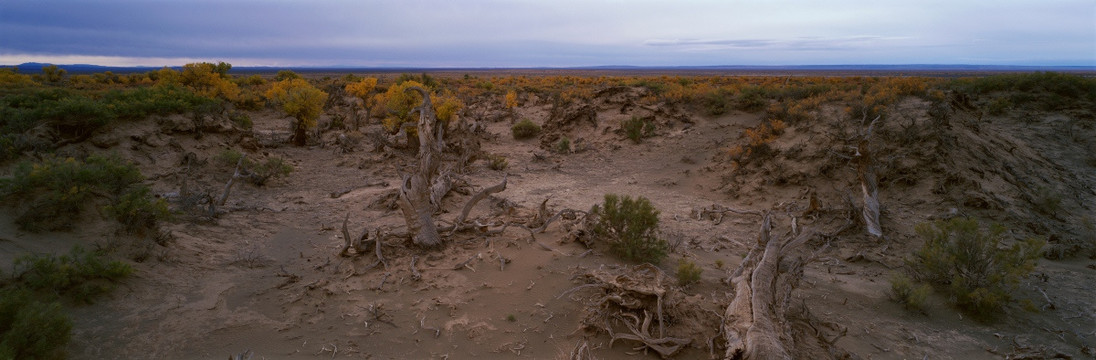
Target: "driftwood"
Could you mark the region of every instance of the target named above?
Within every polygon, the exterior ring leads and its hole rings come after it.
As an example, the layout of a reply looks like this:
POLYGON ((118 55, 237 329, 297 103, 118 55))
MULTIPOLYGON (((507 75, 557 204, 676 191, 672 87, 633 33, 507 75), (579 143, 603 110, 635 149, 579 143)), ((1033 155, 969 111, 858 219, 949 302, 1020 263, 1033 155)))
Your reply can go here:
POLYGON ((816 236, 814 231, 806 231, 791 239, 782 241, 771 238, 772 220, 771 213, 766 213, 763 218, 757 243, 752 248, 739 266, 731 275, 730 282, 734 288, 735 296, 725 311, 722 328, 726 345, 725 359, 792 359, 791 351, 795 348, 790 326, 785 315, 792 291, 797 285, 802 273, 803 259, 786 259, 792 250, 816 236))

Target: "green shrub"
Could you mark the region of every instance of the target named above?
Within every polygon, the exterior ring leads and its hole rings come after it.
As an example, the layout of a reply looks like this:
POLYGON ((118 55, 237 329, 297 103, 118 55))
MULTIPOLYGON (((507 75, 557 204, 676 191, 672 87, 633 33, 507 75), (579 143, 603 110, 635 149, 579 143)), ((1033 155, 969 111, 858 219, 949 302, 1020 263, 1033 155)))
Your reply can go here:
MULTIPOLYGON (((289 164, 283 159, 279 157, 268 157, 266 160, 260 163, 252 165, 249 168, 253 176, 249 177, 252 183, 259 186, 263 185, 271 178, 281 177, 289 174, 294 170, 293 166, 289 164)), ((250 161, 245 160, 245 163, 250 161)))
POLYGON ((913 280, 925 282, 947 289, 956 305, 961 309, 977 317, 987 319, 1000 312, 1012 299, 1010 294, 1015 291, 1020 280, 1033 270, 1044 243, 1042 239, 1030 238, 1016 243, 1008 248, 999 248, 1004 228, 995 224, 985 231, 980 230, 978 223, 972 219, 954 218, 947 221, 920 224, 917 228, 918 234, 925 239, 925 244, 906 261, 908 273, 913 280))
POLYGON ((563 137, 557 143, 554 150, 558 153, 566 154, 571 152, 571 143, 569 138, 563 137))
POLYGON ((519 140, 532 138, 538 135, 541 130, 540 126, 527 119, 523 119, 511 127, 513 138, 519 140))
POLYGON ((1032 202, 1036 210, 1046 215, 1055 215, 1061 211, 1062 207, 1062 196, 1049 187, 1041 186, 1036 188, 1032 196, 1032 202))
POLYGON ((132 188, 121 196, 112 204, 106 207, 107 212, 111 214, 121 224, 127 233, 134 234, 147 235, 149 231, 156 230, 158 221, 167 219, 171 217, 171 213, 166 202, 162 199, 151 197, 149 189, 145 186, 141 185, 132 188))
MULTIPOLYGON (((238 162, 244 155, 243 153, 237 150, 229 148, 224 150, 217 154, 214 158, 215 162, 223 166, 235 167, 238 162)), ((240 166, 246 167, 250 167, 251 165, 250 159, 248 159, 240 166)))
POLYGON ((14 261, 18 283, 25 288, 47 294, 56 294, 78 303, 91 303, 95 297, 113 289, 113 283, 130 275, 134 270, 127 264, 116 261, 105 261, 99 253, 85 251, 77 245, 68 254, 59 256, 45 255, 30 255, 19 257, 14 261))
POLYGON ((61 305, 55 301, 42 301, 34 298, 28 291, 5 287, 0 295, 0 359, 55 359, 64 358, 63 349, 71 338, 72 322, 62 310, 61 305))
POLYGON ((99 254, 85 251, 75 246, 69 254, 60 256, 44 255, 27 255, 15 259, 15 273, 0 290, 0 359, 51 359, 64 358, 63 350, 71 337, 72 322, 62 309, 62 301, 77 303, 89 303, 97 296, 111 290, 114 283, 131 274, 133 270, 126 264, 114 261, 105 261, 99 254))
POLYGON ((987 104, 986 109, 989 114, 996 115, 1001 115, 1003 114, 1012 107, 1012 102, 1008 98, 1004 97, 999 97, 993 99, 987 104))
POLYGON ((219 100, 203 97, 184 87, 172 85, 164 85, 120 90, 100 91, 84 91, 53 87, 32 89, 11 93, 0 93, 0 138, 7 138, 9 143, 0 145, 0 161, 12 159, 19 152, 33 149, 41 151, 42 144, 21 144, 14 142, 15 137, 39 126, 45 126, 55 131, 58 136, 67 140, 79 140, 87 137, 100 128, 113 122, 143 119, 151 115, 161 115, 189 112, 196 108, 219 102, 219 100))
POLYGON ((234 112, 228 115, 231 121, 242 129, 246 130, 250 130, 253 128, 253 124, 252 120, 248 114, 243 112, 234 112))
POLYGON ((741 90, 737 100, 737 109, 751 112, 764 109, 768 106, 768 102, 765 96, 765 91, 763 88, 754 86, 744 88, 741 90))
POLYGON ((500 171, 505 170, 508 166, 508 161, 504 156, 500 155, 488 155, 488 168, 493 170, 500 171))
POLYGON ((677 280, 679 285, 684 286, 690 285, 699 282, 702 274, 702 269, 693 262, 686 259, 680 259, 676 271, 677 280))
POLYGON ((891 295, 892 299, 902 305, 908 310, 923 310, 928 296, 931 291, 931 286, 915 282, 904 274, 896 274, 891 279, 891 295))
POLYGON ((705 111, 708 115, 715 116, 722 115, 732 108, 732 101, 733 97, 729 90, 722 88, 702 95, 701 101, 705 111))
POLYGON ((648 262, 657 264, 665 257, 669 247, 667 242, 657 236, 659 211, 653 207, 648 199, 641 197, 634 199, 626 195, 622 196, 606 193, 603 204, 593 206, 589 214, 594 220, 592 231, 597 237, 608 242, 612 250, 624 259, 639 262, 648 262))
POLYGON ((1088 78, 1081 75, 1050 72, 1036 72, 1032 73, 1004 74, 975 78, 964 78, 955 80, 950 84, 951 88, 961 93, 985 95, 997 92, 1012 93, 1009 97, 1010 102, 1016 105, 1033 105, 1041 110, 1051 111, 1074 107, 1085 107, 1092 104, 1085 104, 1096 101, 1096 79, 1088 78))
POLYGON ((640 118, 634 115, 631 119, 622 121, 621 126, 627 137, 637 144, 644 138, 652 135, 655 128, 654 124, 649 120, 640 118))
POLYGON ((12 178, 0 179, 0 199, 21 200, 28 204, 16 218, 16 223, 22 229, 29 231, 51 231, 71 228, 73 218, 77 217, 84 204, 100 193, 116 196, 144 179, 136 167, 115 157, 92 156, 83 161, 67 158, 49 157, 38 163, 23 162, 17 165, 12 178))

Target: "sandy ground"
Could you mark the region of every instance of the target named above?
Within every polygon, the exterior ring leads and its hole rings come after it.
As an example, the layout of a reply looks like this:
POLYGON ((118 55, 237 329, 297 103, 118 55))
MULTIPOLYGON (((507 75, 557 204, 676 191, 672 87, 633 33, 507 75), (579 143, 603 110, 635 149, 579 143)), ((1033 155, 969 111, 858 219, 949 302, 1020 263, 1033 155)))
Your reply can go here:
MULTIPOLYGON (((299 148, 284 145, 246 152, 253 158, 285 157, 296 170, 261 187, 244 183, 235 187, 221 215, 212 220, 186 214, 163 226, 174 238, 164 246, 118 236, 92 214, 78 233, 32 234, 17 231, 6 212, 0 219, 2 255, 65 249, 71 244, 114 244, 130 257, 142 255, 134 276, 96 305, 74 308, 76 325, 69 353, 72 358, 222 358, 251 349, 258 358, 564 358, 580 341, 588 341, 598 359, 657 358, 657 354, 629 355, 634 344, 580 331, 582 305, 574 276, 588 270, 628 265, 604 250, 569 241, 563 223, 553 224, 532 243, 527 232, 515 228, 491 237, 464 233, 449 237, 443 250, 418 249, 407 242, 387 241, 382 249, 388 264, 367 270, 373 255, 350 258, 337 256, 343 242, 339 227, 348 214, 351 234, 375 227, 398 228, 403 222, 400 212, 375 204, 398 187, 397 165, 409 162, 410 156, 393 150, 376 152, 367 136, 348 154, 332 144, 299 148), (423 277, 414 280, 410 269, 412 258, 423 277)), ((1094 211, 1096 171, 1082 162, 1093 128, 1065 140, 1052 135, 1062 115, 1040 114, 1034 124, 1001 117, 972 130, 958 113, 952 131, 959 145, 946 166, 971 183, 939 190, 948 175, 925 153, 924 130, 908 146, 896 140, 902 117, 885 126, 881 148, 896 152, 887 169, 912 171, 916 180, 883 177, 881 194, 885 240, 872 239, 858 227, 838 234, 809 266, 793 301, 804 303, 814 317, 845 329, 834 345, 855 357, 871 359, 938 358, 989 359, 1028 353, 1091 357, 1096 346, 1096 303, 1090 293, 1096 278, 1093 260, 1081 255, 1042 261, 1017 295, 1044 309, 1032 313, 1013 306, 1001 320, 987 325, 964 317, 936 293, 925 313, 910 312, 888 299, 889 278, 920 241, 912 230, 916 224, 956 212, 999 221, 1023 219, 1022 187, 1009 185, 1009 174, 1031 175, 1064 192, 1067 213, 1047 222, 1049 231, 1075 237, 1084 235, 1067 225, 1094 211), (977 138, 997 150, 1004 143, 1020 150, 979 152, 977 138), (990 200, 991 207, 963 203, 971 198, 990 200), (994 172, 1003 163, 1020 170, 994 172)), ((746 142, 738 134, 762 121, 762 114, 735 112, 715 118, 680 110, 656 116, 656 135, 634 145, 619 130, 619 120, 650 114, 643 109, 624 110, 612 99, 596 99, 597 125, 577 125, 566 134, 577 145, 574 154, 556 154, 541 147, 538 140, 512 140, 508 121, 485 121, 489 135, 481 144, 487 153, 506 155, 509 165, 504 171, 489 170, 485 161, 474 162, 461 177, 475 191, 508 177, 508 189, 479 204, 472 216, 532 214, 545 198, 550 209, 588 209, 608 193, 643 195, 659 208, 662 234, 677 246, 660 268, 672 276, 678 259, 688 258, 704 268, 701 282, 681 290, 714 315, 699 322, 714 322, 734 293, 723 281, 741 260, 758 233, 758 218, 729 215, 720 222, 692 217, 694 209, 715 204, 747 209, 805 210, 812 191, 831 215, 803 219, 801 225, 826 230, 841 226, 845 195, 855 194, 855 167, 828 154, 846 151, 829 138, 839 126, 827 123, 794 125, 772 145, 778 152, 772 161, 737 168, 725 158, 728 147, 746 142)), ((104 132, 106 150, 85 143, 64 149, 69 152, 114 151, 138 164, 158 193, 178 192, 183 176, 191 188, 219 193, 233 170, 212 160, 221 150, 243 148, 238 132, 209 133, 197 140, 192 132, 166 130, 183 118, 147 120, 104 132), (189 152, 205 163, 180 176, 181 158, 189 152)), ((255 139, 285 137, 288 120, 272 112, 253 113, 255 139)), ((545 125, 551 106, 528 101, 516 115, 545 125)), ((912 123, 926 124, 925 102, 910 100, 901 115, 912 123)), ((445 199, 441 219, 453 219, 469 196, 454 194, 445 199)), ((678 358, 708 358, 708 345, 696 342, 678 358)), ((774 233, 788 232, 788 218, 779 218, 774 233)), ((719 329, 694 329, 715 338, 719 329)))

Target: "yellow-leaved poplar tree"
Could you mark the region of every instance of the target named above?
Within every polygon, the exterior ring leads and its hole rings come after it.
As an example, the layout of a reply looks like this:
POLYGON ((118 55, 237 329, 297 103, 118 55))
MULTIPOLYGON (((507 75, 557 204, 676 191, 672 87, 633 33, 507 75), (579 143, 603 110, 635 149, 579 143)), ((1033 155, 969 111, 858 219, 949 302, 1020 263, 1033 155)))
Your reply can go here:
POLYGON ((328 94, 312 86, 307 80, 300 78, 294 78, 273 83, 270 89, 266 91, 265 96, 270 100, 279 105, 285 113, 295 119, 293 126, 294 130, 293 143, 298 146, 304 146, 307 142, 307 130, 315 127, 319 116, 327 99, 328 94))
MULTIPOLYGON (((346 85, 345 90, 347 93, 362 100, 362 105, 365 111, 365 118, 367 123, 371 115, 370 113, 373 103, 373 93, 376 87, 378 80, 375 78, 364 78, 359 81, 346 85)), ((354 129, 357 130, 359 126, 358 118, 355 118, 354 129)))
POLYGON ((231 101, 239 100, 240 90, 237 84, 231 81, 227 73, 231 66, 230 64, 222 62, 215 64, 203 62, 201 63, 191 63, 184 65, 180 80, 183 85, 189 87, 202 96, 213 98, 219 97, 231 101))
MULTIPOLYGON (((413 80, 409 80, 390 86, 383 96, 383 102, 387 111, 383 124, 384 129, 392 134, 396 134, 404 123, 414 123, 417 119, 411 115, 411 110, 418 106, 422 103, 422 96, 416 92, 409 92, 406 90, 415 86, 425 88, 423 84, 413 80)), ((408 135, 408 139, 412 138, 414 133, 409 128, 408 135)))

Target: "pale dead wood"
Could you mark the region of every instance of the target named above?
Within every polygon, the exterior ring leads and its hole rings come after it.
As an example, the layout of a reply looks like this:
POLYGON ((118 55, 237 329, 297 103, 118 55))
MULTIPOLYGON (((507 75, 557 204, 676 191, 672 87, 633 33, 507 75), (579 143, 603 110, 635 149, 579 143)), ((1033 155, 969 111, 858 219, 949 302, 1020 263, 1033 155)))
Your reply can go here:
POLYGON ((418 111, 420 115, 417 125, 417 131, 419 139, 419 151, 417 168, 410 174, 401 174, 401 184, 397 203, 403 214, 414 243, 420 246, 429 247, 435 247, 441 245, 441 239, 433 219, 434 208, 433 195, 434 183, 437 179, 441 158, 441 150, 440 145, 442 137, 430 99, 430 93, 419 87, 413 87, 406 90, 418 92, 423 96, 423 104, 412 111, 418 111), (437 132, 437 139, 430 139, 437 132))
POLYGON ((227 199, 230 193, 231 189, 234 184, 236 179, 242 176, 241 173, 241 167, 246 156, 247 155, 242 155, 238 161, 236 165, 234 173, 231 178, 227 182, 224 190, 222 195, 217 202, 217 206, 223 206, 227 199))
POLYGON ((475 194, 467 201, 458 217, 454 222, 458 227, 465 222, 469 214, 475 205, 480 201, 488 196, 505 190, 509 176, 504 176, 504 179, 499 184, 483 189, 475 194))
POLYGON ((435 332, 434 337, 437 338, 440 336, 440 329, 435 327, 429 327, 425 325, 425 316, 420 319, 420 328, 426 330, 431 330, 435 332))
POLYGON ((243 352, 233 355, 229 357, 229 360, 249 360, 253 358, 254 353, 249 349, 248 349, 243 352))
MULTIPOLYGON (((805 260, 801 258, 782 262, 795 249, 816 236, 817 232, 808 230, 788 240, 778 240, 771 237, 772 226, 770 213, 765 213, 757 241, 741 264, 731 276, 730 281, 735 291, 734 297, 724 312, 722 329, 726 344, 725 359, 792 359, 791 351, 795 348, 792 342, 791 329, 785 312, 789 306, 792 292, 798 284, 805 260)), ((807 261, 818 254, 814 253, 807 261)))
POLYGON ((417 255, 412 257, 411 261, 409 266, 412 273, 411 279, 416 281, 421 279, 421 274, 416 268, 415 264, 418 258, 418 256, 417 255))
POLYGON ((596 359, 593 355, 587 340, 583 340, 582 342, 576 343, 576 346, 571 351, 568 358, 570 360, 592 360, 596 359))
POLYGON ((672 356, 691 343, 691 339, 657 336, 659 337, 652 336, 649 331, 651 323, 651 317, 648 311, 644 311, 644 318, 641 322, 635 315, 625 313, 616 316, 627 327, 631 334, 619 333, 615 333, 610 325, 606 327, 611 338, 609 344, 610 348, 616 340, 630 340, 639 342, 643 344, 634 350, 644 350, 648 349, 653 350, 664 358, 672 356), (627 321, 627 318, 633 321, 627 321))
POLYGON ((344 246, 340 252, 340 256, 349 256, 349 252, 352 248, 356 254, 362 254, 362 242, 368 233, 368 229, 363 230, 362 234, 355 238, 350 236, 347 225, 348 225, 349 213, 347 213, 342 224, 341 230, 344 240, 344 246))
POLYGON ((469 264, 474 260, 478 258, 483 255, 481 253, 477 253, 466 260, 453 266, 453 270, 459 270, 463 268, 467 268, 475 272, 475 269, 470 266, 469 264))
POLYGON ((745 210, 728 207, 718 204, 714 204, 709 207, 694 210, 696 219, 701 220, 706 217, 710 218, 714 215, 718 215, 718 218, 714 219, 716 225, 719 225, 722 221, 727 213, 734 213, 744 215, 752 215, 761 216, 765 215, 761 211, 755 210, 745 210))
POLYGON ((878 197, 877 177, 875 173, 874 164, 869 147, 872 131, 876 123, 881 117, 877 116, 870 124, 862 135, 857 147, 857 153, 858 175, 860 182, 864 205, 862 215, 865 222, 866 230, 869 234, 878 238, 883 236, 879 218, 880 216, 880 205, 878 197))

